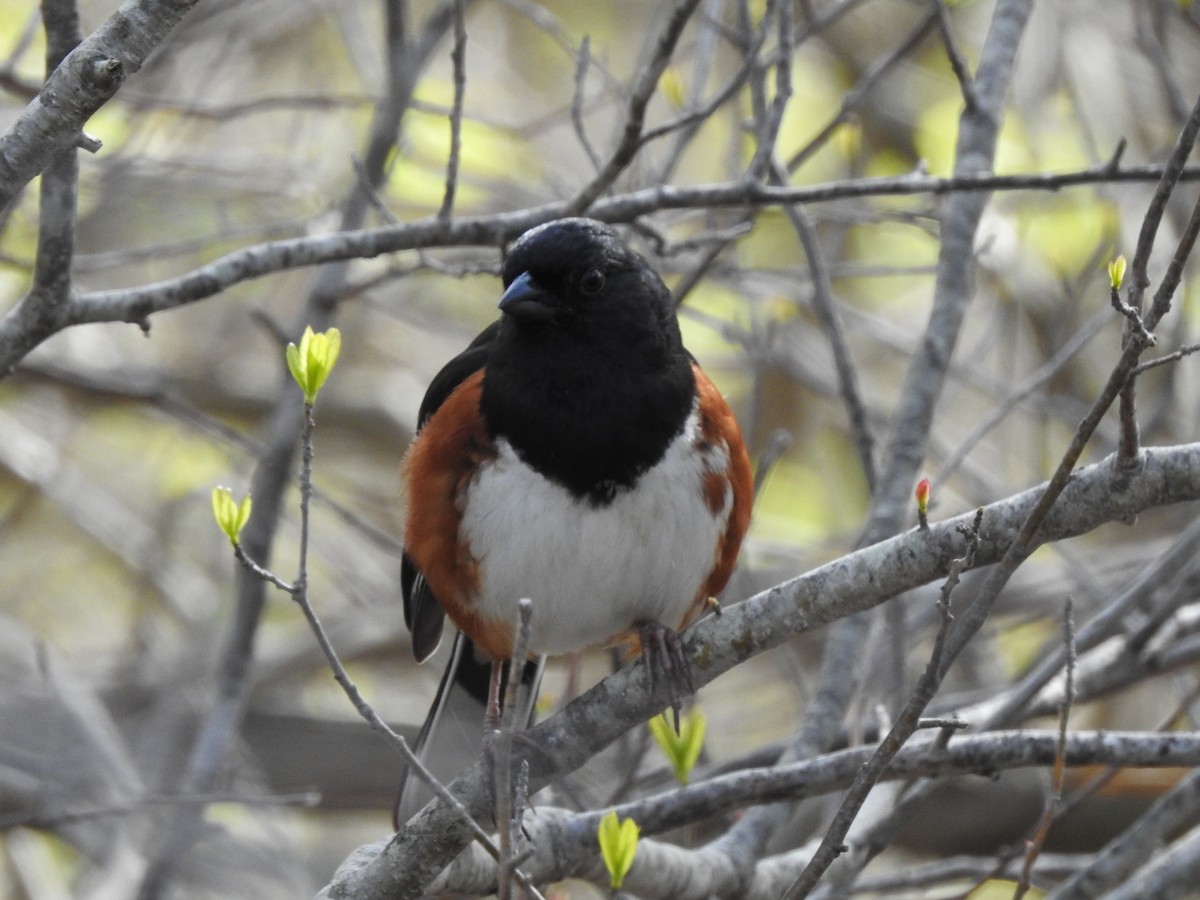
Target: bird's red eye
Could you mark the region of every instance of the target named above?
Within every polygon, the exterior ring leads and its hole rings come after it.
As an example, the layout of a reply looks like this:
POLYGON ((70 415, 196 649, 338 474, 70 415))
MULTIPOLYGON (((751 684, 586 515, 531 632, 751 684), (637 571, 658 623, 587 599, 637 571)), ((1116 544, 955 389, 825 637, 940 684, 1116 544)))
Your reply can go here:
POLYGON ((599 269, 589 269, 582 277, 580 281, 580 289, 586 294, 596 294, 602 289, 605 283, 605 276, 599 269))

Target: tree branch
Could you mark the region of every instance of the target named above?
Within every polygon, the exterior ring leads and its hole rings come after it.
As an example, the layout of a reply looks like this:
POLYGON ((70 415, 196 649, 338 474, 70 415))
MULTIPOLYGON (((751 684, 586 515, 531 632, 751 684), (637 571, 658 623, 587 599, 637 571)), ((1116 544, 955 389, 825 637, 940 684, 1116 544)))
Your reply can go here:
MULTIPOLYGON (((1144 815, 1101 851, 1096 860, 1050 894, 1051 900, 1087 900, 1094 897, 1105 896, 1160 850, 1172 834, 1182 828, 1192 827, 1200 818, 1200 768, 1186 776, 1170 791, 1153 804, 1144 815)), ((1162 896, 1152 893, 1137 896, 1162 896)))
POLYGON ((0 138, 0 209, 5 208, 30 181, 58 154, 74 146, 87 120, 116 93, 126 78, 138 71, 152 52, 198 0, 127 0, 124 4, 98 29, 69 54, 47 80, 38 95, 0 138))
MULTIPOLYGON (((27 353, 52 334, 72 325, 100 322, 131 322, 146 327, 150 316, 211 297, 241 282, 291 269, 430 247, 497 246, 534 226, 567 214, 567 202, 559 201, 525 209, 491 215, 459 217, 449 222, 430 217, 399 225, 343 231, 327 235, 266 242, 227 254, 182 276, 140 287, 95 292, 75 297, 59 317, 44 321, 28 296, 0 320, 0 375, 6 375, 27 353)), ((865 197, 1009 190, 1053 190, 1084 184, 1157 181, 1163 167, 1150 165, 1112 171, 1106 165, 1056 175, 1032 174, 1001 176, 979 173, 940 178, 916 174, 893 177, 856 179, 809 187, 775 187, 740 181, 693 187, 657 186, 597 201, 588 214, 607 222, 621 223, 660 210, 804 204, 865 197)), ((1191 167, 1182 174, 1186 180, 1200 180, 1200 167, 1191 167)))
MULTIPOLYGON (((962 540, 955 530, 975 514, 931 524, 929 531, 911 531, 865 548, 763 592, 693 626, 683 637, 698 688, 754 655, 830 622, 871 608, 900 593, 944 576, 953 558, 962 554, 962 540)), ((1076 471, 1059 501, 1047 514, 1038 535, 1040 541, 1060 540, 1167 503, 1200 499, 1200 444, 1144 450, 1144 464, 1122 492, 1113 492, 1114 457, 1076 471)), ((627 667, 596 685, 549 720, 528 732, 532 743, 546 752, 531 756, 530 793, 544 786, 551 776, 570 772, 633 726, 660 712, 667 700, 663 690, 650 694, 641 663, 627 667)), ((362 897, 413 896, 464 847, 469 838, 450 812, 433 803, 416 816, 361 874, 356 886, 362 897)), ((976 567, 999 561, 1045 489, 1041 486, 987 507, 976 567)), ((477 767, 449 787, 472 815, 486 814, 491 792, 477 767)))
MULTIPOLYGON (((688 850, 649 838, 724 813, 731 813, 750 804, 817 797, 846 789, 877 748, 865 745, 785 766, 750 769, 709 779, 615 807, 619 817, 636 819, 644 836, 624 887, 638 896, 670 896, 679 900, 717 896, 777 897, 760 886, 779 873, 766 874, 779 864, 778 859, 750 860, 751 876, 743 882, 736 874, 727 855, 708 848, 688 850)), ((1163 767, 1200 765, 1200 735, 1184 732, 1153 734, 1137 732, 1076 732, 1063 739, 1057 730, 995 732, 959 737, 943 748, 934 738, 900 749, 880 778, 887 782, 978 773, 988 775, 1021 768, 1053 766, 1059 757, 1067 767, 1102 765, 1163 767)), ((523 866, 531 879, 540 883, 573 875, 602 878, 594 836, 602 811, 578 813, 542 806, 525 818, 525 828, 536 851, 523 866)), ((476 846, 458 858, 427 888, 430 893, 484 894, 494 890, 497 876, 496 861, 476 846)), ((322 898, 391 896, 376 892, 366 865, 386 851, 381 843, 362 848, 362 855, 338 870, 322 898)))
MULTIPOLYGON (((55 155, 48 164, 40 185, 40 210, 38 243, 32 292, 36 296, 43 317, 54 320, 68 300, 71 282, 71 268, 74 255, 78 178, 78 159, 73 145, 55 155)), ((78 10, 73 0, 45 0, 42 5, 42 16, 47 36, 46 69, 48 79, 81 39, 78 10)))
POLYGON ((701 0, 678 0, 648 62, 640 67, 628 104, 622 137, 612 155, 597 176, 570 201, 565 210, 565 215, 578 215, 588 211, 592 205, 615 181, 633 159, 641 145, 640 139, 644 124, 646 108, 657 87, 658 81, 669 62, 675 47, 686 25, 701 0))

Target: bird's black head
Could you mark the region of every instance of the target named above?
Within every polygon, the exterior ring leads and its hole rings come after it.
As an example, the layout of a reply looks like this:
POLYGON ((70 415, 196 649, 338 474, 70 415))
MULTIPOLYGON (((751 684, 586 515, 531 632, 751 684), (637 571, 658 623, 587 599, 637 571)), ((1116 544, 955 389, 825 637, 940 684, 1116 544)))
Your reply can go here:
POLYGON ((575 337, 598 333, 619 343, 652 339, 678 343, 678 331, 669 291, 644 258, 624 244, 613 229, 604 223, 582 218, 557 220, 531 229, 519 238, 506 257, 503 272, 505 291, 499 306, 509 327, 532 330, 555 329, 575 337))
POLYGON ((690 358, 684 348, 669 291, 644 258, 626 246, 609 226, 593 220, 578 218, 554 221, 527 231, 512 247, 504 263, 501 319, 491 340, 483 387, 482 410, 491 434, 508 439, 523 460, 548 477, 595 502, 605 502, 660 459, 671 439, 682 429, 693 402, 695 390, 690 358))

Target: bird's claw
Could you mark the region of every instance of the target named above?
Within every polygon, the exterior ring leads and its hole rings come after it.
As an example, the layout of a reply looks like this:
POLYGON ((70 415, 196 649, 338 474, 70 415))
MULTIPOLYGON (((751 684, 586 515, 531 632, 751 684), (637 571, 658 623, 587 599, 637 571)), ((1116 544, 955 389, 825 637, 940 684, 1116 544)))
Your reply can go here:
POLYGON ((667 686, 670 707, 673 713, 673 722, 677 735, 680 729, 680 716, 684 694, 695 693, 690 664, 684 652, 682 640, 677 632, 656 621, 640 623, 639 630, 643 660, 646 667, 649 686, 652 692, 657 688, 660 674, 667 686))

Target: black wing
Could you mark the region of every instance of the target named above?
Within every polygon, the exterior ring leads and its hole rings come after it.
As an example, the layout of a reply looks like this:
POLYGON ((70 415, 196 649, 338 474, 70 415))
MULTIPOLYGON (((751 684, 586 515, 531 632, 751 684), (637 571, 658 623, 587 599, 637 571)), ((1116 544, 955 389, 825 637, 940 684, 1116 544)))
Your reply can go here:
POLYGON ((450 360, 431 381, 419 409, 418 432, 457 387, 473 373, 484 367, 489 358, 500 324, 498 319, 486 328, 459 354, 450 360))
MULTIPOLYGON (((405 621, 411 633, 414 656, 421 663, 434 653, 441 640, 445 615, 442 606, 406 552, 402 554, 401 581, 405 621)), ((418 432, 457 387, 471 375, 486 365, 499 324, 498 320, 480 333, 464 351, 449 361, 432 380, 421 403, 418 419, 418 432)))

